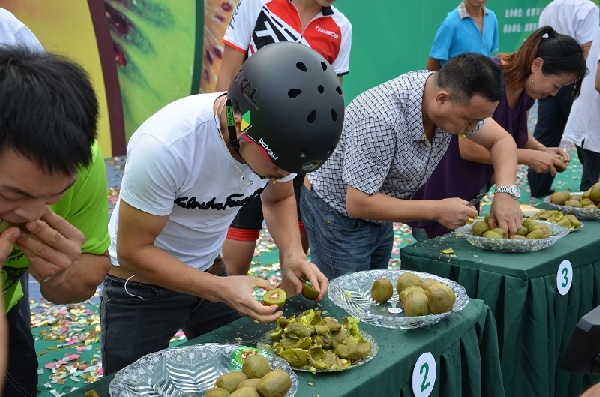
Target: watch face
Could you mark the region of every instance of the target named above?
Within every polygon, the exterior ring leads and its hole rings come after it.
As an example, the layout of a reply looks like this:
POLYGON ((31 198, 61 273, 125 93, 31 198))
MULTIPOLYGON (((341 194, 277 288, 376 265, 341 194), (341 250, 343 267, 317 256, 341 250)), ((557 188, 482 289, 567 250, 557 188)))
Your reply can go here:
POLYGON ((497 187, 496 191, 499 192, 503 193, 507 193, 511 195, 516 199, 520 199, 520 189, 518 186, 514 185, 512 186, 503 186, 497 187))

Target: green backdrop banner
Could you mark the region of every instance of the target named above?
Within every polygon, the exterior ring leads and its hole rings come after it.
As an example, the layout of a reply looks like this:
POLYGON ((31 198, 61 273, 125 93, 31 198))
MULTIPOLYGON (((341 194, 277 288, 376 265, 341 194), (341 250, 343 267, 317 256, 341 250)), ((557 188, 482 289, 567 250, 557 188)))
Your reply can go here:
MULTIPOLYGON (((407 71, 424 69, 426 64, 430 47, 438 27, 448 13, 459 4, 460 0, 448 1, 444 0, 412 1, 384 0, 376 2, 364 1, 340 0, 334 4, 353 23, 353 42, 351 55, 350 74, 344 78, 344 95, 347 103, 360 93, 372 87, 395 77, 407 71)), ((551 0, 492 0, 487 2, 487 6, 497 14, 500 28, 500 52, 514 52, 527 36, 536 29, 540 12, 551 0)))
MULTIPOLYGON (((131 135, 149 116, 170 102, 190 94, 213 91, 223 52, 222 38, 232 13, 238 0, 155 0, 133 1, 116 0, 88 1, 91 6, 87 15, 84 7, 75 15, 72 3, 65 0, 0 0, 0 6, 12 11, 29 26, 47 48, 72 56, 90 70, 99 69, 94 79, 99 93, 107 92, 115 95, 101 96, 102 105, 113 110, 107 115, 102 106, 104 120, 99 133, 103 152, 107 156, 125 154, 125 146, 131 135), (94 48, 95 39, 103 62, 91 62, 94 48), (84 36, 80 25, 87 19, 91 21, 88 34, 84 36), (76 49, 74 36, 86 42, 76 49)), ((344 78, 345 102, 349 102, 359 93, 408 71, 425 68, 430 47, 438 27, 449 11, 458 6, 460 0, 432 0, 426 1, 380 0, 376 1, 341 0, 334 3, 353 23, 353 41, 350 64, 350 74, 344 78)), ((540 12, 551 0, 491 0, 486 3, 497 15, 500 25, 500 52, 513 52, 536 27, 540 12)))

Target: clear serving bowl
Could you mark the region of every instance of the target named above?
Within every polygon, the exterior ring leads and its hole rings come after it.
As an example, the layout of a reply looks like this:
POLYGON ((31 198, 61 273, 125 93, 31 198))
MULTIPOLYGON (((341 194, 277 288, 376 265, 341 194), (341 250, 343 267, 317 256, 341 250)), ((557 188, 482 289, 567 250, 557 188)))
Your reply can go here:
POLYGON ((456 229, 454 232, 458 235, 462 235, 467 241, 473 245, 486 250, 510 253, 522 253, 538 251, 549 247, 556 243, 561 238, 569 233, 569 228, 550 222, 537 220, 536 222, 547 225, 550 231, 550 237, 545 239, 529 239, 525 240, 519 239, 493 239, 482 237, 472 235, 472 224, 468 224, 456 229))
MULTIPOLYGON (((109 386, 109 392, 111 397, 135 397, 139 396, 182 397, 203 396, 206 391, 214 387, 216 381, 221 375, 238 369, 232 367, 232 354, 239 345, 234 345, 210 343, 204 344, 171 348, 146 355, 130 365, 118 371, 109 386)), ((286 361, 277 356, 271 354, 268 358, 272 369, 281 369, 287 372, 292 379, 292 385, 285 397, 292 397, 296 394, 298 387, 298 378, 286 361)))
MULTIPOLYGON (((566 206, 561 206, 550 202, 550 196, 544 197, 544 202, 566 214, 570 214, 575 215, 578 219, 583 220, 600 220, 600 209, 582 208, 566 206)), ((571 195, 578 194, 582 194, 585 192, 570 192, 571 195)))
POLYGON ((457 297, 452 310, 445 313, 414 317, 409 317, 405 315, 399 301, 399 297, 395 287, 398 276, 405 272, 404 270, 371 270, 345 274, 330 281, 328 292, 328 298, 335 304, 362 321, 377 326, 396 329, 414 329, 434 324, 453 313, 461 310, 469 303, 469 298, 464 288, 454 281, 424 272, 411 272, 423 279, 430 278, 447 285, 452 288, 457 297), (376 279, 382 277, 389 278, 394 286, 394 294, 387 303, 379 304, 371 299, 370 292, 373 283, 376 279))

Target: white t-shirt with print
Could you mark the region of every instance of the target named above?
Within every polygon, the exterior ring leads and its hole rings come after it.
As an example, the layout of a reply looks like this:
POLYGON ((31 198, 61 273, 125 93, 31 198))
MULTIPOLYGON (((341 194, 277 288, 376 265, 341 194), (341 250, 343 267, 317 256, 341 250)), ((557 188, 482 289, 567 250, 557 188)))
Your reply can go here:
MULTIPOLYGON (((126 163, 119 198, 139 210, 153 215, 169 217, 164 228, 155 241, 154 245, 193 267, 203 270, 209 268, 221 250, 229 226, 241 206, 260 193, 268 182, 253 172, 248 165, 239 163, 231 156, 220 134, 218 122, 213 111, 214 100, 223 93, 211 93, 185 97, 166 106, 144 122, 129 140, 126 163)), ((119 266, 116 255, 116 242, 119 207, 118 202, 110 219, 109 228, 111 243, 109 251, 113 265, 119 266)), ((296 174, 292 174, 280 181, 290 181, 296 174)))

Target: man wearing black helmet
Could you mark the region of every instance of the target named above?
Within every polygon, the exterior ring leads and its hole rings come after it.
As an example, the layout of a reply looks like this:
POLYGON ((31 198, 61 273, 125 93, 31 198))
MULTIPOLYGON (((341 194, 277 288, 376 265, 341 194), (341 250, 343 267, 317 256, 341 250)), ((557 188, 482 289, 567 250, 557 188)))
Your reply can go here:
POLYGON ((269 281, 250 276, 228 276, 222 261, 216 260, 231 221, 241 206, 259 194, 263 200, 265 219, 281 253, 282 286, 289 295, 301 293, 301 278, 308 279, 319 292, 318 300, 324 296, 328 285, 327 279, 316 266, 308 262, 300 243, 297 214, 292 181, 295 172, 309 172, 320 166, 332 152, 341 134, 344 106, 339 80, 328 62, 313 50, 299 43, 282 42, 264 47, 245 62, 227 92, 193 95, 171 103, 147 120, 130 139, 120 198, 110 221, 112 267, 103 286, 101 308, 101 337, 104 374, 113 373, 147 354, 168 347, 169 340, 181 328, 190 339, 237 319, 241 313, 263 322, 273 321, 282 316, 276 305, 263 306, 251 295, 255 287, 270 289, 269 281))
MULTIPOLYGON (((259 49, 274 42, 285 41, 302 43, 314 49, 326 58, 338 75, 340 82, 349 71, 350 55, 352 37, 352 26, 349 20, 333 5, 336 0, 239 0, 229 22, 223 41, 224 46, 222 59, 215 90, 226 90, 245 59, 251 56, 259 49)), ((240 209, 229 229, 223 247, 223 259, 227 262, 228 273, 240 275, 248 273, 263 224, 262 203, 259 196, 240 209)), ((298 206, 305 173, 300 172, 294 179, 294 187, 298 206)), ((299 210, 299 225, 304 251, 308 250, 308 241, 299 210)))
MULTIPOLYGON (((461 134, 490 150, 498 189, 491 208, 491 220, 513 234, 521 224, 522 219, 515 182, 516 175, 517 151, 514 139, 490 117, 504 94, 501 69, 489 58, 480 54, 466 53, 452 58, 437 72, 425 71, 409 72, 369 90, 355 98, 346 109, 343 134, 333 154, 321 168, 308 176, 308 181, 301 197, 301 208, 311 248, 311 259, 330 279, 348 272, 382 268, 387 269, 393 242, 392 223, 429 219, 435 220, 450 229, 455 229, 477 215, 477 211, 464 200, 455 197, 442 200, 410 200, 412 196, 427 180, 446 151, 452 134, 461 134)), ((454 175, 454 182, 460 184, 462 175, 454 175)))

